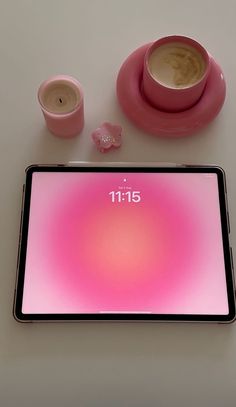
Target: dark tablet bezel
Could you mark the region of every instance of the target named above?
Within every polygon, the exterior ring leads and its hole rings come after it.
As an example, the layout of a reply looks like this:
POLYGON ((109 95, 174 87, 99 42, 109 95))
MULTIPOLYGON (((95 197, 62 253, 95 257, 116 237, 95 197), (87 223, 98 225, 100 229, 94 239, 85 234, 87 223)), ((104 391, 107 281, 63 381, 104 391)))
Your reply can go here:
POLYGON ((34 165, 26 168, 26 182, 24 186, 24 197, 22 207, 22 215, 17 267, 17 277, 14 306, 14 316, 16 320, 22 322, 45 321, 87 321, 91 320, 110 321, 145 321, 206 322, 216 322, 229 323, 234 321, 235 317, 235 299, 234 282, 232 258, 232 251, 229 241, 229 221, 227 204, 225 176, 224 172, 220 167, 210 166, 191 166, 169 167, 134 167, 123 167, 109 166, 99 167, 56 165, 43 166, 38 165, 34 165), (24 284, 25 266, 27 246, 30 207, 32 176, 36 172, 129 172, 152 173, 213 173, 217 174, 219 193, 222 233, 224 252, 225 267, 227 288, 229 307, 229 313, 226 315, 202 315, 180 314, 118 314, 86 314, 26 314, 22 313, 22 305, 24 284))

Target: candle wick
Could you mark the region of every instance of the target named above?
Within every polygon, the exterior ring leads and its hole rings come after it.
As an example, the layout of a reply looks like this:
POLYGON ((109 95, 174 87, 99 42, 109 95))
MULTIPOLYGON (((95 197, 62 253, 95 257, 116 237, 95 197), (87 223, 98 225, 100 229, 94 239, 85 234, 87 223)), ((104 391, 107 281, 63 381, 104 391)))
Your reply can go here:
POLYGON ((60 103, 62 103, 62 99, 60 97, 59 99, 60 103))

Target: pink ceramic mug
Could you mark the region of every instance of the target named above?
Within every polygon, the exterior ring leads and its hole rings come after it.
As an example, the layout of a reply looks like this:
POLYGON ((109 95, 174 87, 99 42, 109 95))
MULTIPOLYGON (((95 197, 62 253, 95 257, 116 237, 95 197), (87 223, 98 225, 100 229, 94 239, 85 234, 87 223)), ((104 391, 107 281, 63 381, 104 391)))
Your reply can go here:
POLYGON ((162 38, 153 43, 147 50, 144 60, 143 81, 143 92, 150 103, 155 107, 162 110, 172 112, 183 111, 193 106, 200 98, 203 93, 210 71, 211 59, 206 49, 196 41, 188 37, 175 35, 162 38))

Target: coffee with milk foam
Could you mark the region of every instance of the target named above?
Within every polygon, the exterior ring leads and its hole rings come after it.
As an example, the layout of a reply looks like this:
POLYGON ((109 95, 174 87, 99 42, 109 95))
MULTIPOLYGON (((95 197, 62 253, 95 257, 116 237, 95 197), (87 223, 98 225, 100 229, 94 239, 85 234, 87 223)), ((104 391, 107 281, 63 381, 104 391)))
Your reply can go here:
POLYGON ((200 52, 193 47, 186 44, 175 42, 177 43, 170 43, 162 45, 154 50, 150 56, 148 62, 149 70, 153 78, 158 82, 170 88, 188 88, 200 81, 204 75, 206 68, 206 62, 200 52))

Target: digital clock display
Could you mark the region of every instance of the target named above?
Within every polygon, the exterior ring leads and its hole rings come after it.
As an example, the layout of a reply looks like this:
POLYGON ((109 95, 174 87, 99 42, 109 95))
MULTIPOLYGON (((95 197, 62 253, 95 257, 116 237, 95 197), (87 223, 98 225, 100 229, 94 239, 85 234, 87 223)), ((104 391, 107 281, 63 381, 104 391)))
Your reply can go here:
POLYGON ((109 194, 111 197, 112 204, 113 203, 119 202, 118 203, 125 202, 132 203, 130 202, 137 203, 141 201, 141 198, 140 191, 129 191, 125 192, 117 191, 113 191, 109 192, 109 194))

